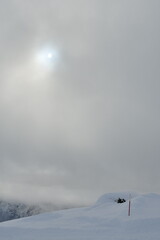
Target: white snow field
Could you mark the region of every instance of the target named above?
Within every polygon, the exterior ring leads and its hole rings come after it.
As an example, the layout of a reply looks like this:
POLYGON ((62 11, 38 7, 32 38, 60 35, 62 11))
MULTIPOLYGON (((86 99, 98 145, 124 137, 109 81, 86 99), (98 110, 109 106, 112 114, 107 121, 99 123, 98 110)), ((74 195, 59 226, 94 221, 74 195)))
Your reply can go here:
POLYGON ((125 193, 110 193, 102 196, 95 205, 89 207, 57 211, 52 213, 48 213, 16 220, 0 223, 0 240, 160 240, 160 195, 156 194, 131 194, 131 216, 128 216, 129 194, 125 193), (114 202, 119 198, 123 198, 128 201, 122 203, 114 202))

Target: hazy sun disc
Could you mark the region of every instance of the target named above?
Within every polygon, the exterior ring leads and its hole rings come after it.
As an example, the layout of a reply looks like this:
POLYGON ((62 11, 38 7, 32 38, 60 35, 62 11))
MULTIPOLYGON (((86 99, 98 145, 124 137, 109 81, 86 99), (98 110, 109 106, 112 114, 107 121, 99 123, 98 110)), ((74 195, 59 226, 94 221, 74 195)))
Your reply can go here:
POLYGON ((54 49, 42 49, 37 55, 36 60, 37 58, 37 63, 47 68, 50 67, 48 68, 52 68, 54 67, 55 69, 55 65, 57 65, 59 57, 58 51, 54 49))
POLYGON ((49 57, 50 59, 54 56, 53 55, 52 53, 48 53, 47 57, 48 55, 48 59, 49 57))

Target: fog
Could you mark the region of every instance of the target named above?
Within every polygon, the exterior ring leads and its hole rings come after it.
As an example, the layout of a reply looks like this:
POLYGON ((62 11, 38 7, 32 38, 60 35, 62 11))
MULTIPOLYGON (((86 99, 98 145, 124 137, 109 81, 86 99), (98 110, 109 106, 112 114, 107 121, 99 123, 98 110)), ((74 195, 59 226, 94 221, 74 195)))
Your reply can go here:
POLYGON ((74 204, 84 204, 93 203, 102 193, 118 191, 160 192, 159 184, 160 178, 159 170, 160 164, 159 158, 160 154, 160 97, 159 92, 160 86, 159 75, 160 49, 159 45, 160 39, 160 1, 156 0, 104 0, 67 0, 31 0, 0 0, 0 69, 1 75, 0 84, 0 198, 15 199, 25 201, 39 201, 74 204), (52 54, 53 58, 47 58, 48 54, 52 54))

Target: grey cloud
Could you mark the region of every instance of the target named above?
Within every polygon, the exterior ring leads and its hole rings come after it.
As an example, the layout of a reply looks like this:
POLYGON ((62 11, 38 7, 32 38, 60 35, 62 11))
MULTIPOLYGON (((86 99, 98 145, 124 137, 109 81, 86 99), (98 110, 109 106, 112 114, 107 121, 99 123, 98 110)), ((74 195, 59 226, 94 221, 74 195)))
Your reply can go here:
POLYGON ((159 59, 160 53, 159 43, 160 39, 159 30, 159 1, 131 1, 122 0, 118 1, 72 1, 41 1, 22 1, 18 0, 6 1, 0 0, 2 20, 0 24, 1 48, 0 63, 1 67, 0 92, 0 144, 0 186, 4 197, 23 199, 30 201, 62 201, 87 203, 93 201, 101 194, 105 192, 125 190, 144 191, 159 191, 158 181, 160 129, 159 98, 159 59), (54 48, 60 53, 57 65, 50 71, 44 66, 35 61, 35 55, 47 46, 54 48))

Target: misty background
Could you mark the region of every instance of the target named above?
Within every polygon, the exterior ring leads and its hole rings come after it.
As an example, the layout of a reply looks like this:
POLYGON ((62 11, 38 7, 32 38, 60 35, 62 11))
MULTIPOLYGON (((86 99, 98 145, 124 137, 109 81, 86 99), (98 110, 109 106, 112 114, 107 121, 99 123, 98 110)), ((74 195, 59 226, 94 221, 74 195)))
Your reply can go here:
POLYGON ((0 0, 0 122, 0 198, 32 202, 44 201, 45 202, 83 204, 93 203, 103 193, 117 191, 159 192, 160 176, 159 172, 160 164, 159 158, 160 154, 160 83, 159 79, 160 73, 160 30, 160 0, 76 0, 0 0), (57 55, 55 59, 44 59, 40 61, 39 55, 46 51, 53 52, 57 55))

